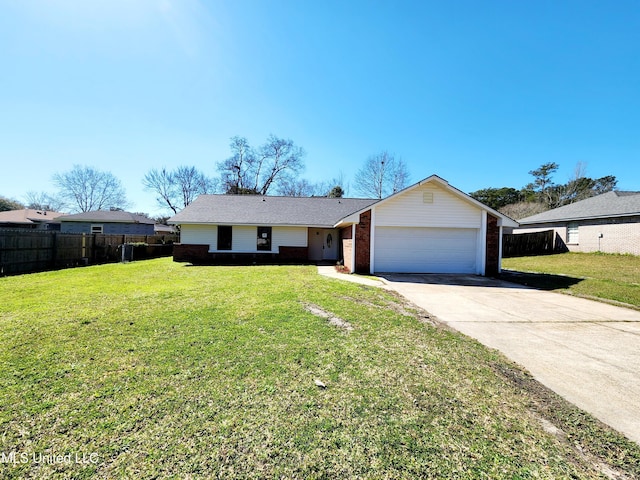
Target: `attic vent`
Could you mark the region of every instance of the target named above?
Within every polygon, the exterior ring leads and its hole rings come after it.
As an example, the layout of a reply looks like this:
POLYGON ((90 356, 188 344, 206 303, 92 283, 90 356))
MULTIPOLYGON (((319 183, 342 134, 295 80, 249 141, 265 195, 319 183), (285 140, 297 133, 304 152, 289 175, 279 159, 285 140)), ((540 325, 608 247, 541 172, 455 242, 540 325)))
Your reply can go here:
POLYGON ((432 204, 433 202, 433 192, 424 192, 423 195, 423 203, 428 204, 432 204))

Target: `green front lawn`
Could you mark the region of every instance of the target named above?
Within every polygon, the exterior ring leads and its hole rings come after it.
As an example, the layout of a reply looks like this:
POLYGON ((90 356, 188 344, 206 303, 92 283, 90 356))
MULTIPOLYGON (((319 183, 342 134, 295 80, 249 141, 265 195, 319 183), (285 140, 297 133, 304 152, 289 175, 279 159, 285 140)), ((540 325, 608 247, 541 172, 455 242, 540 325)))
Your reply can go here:
POLYGON ((517 275, 513 276, 506 272, 506 277, 511 280, 526 283, 532 286, 547 289, 558 290, 577 295, 621 302, 640 308, 640 256, 603 254, 599 253, 567 253, 554 255, 523 257, 503 259, 503 268, 520 272, 535 273, 534 275, 517 275))
POLYGON ((390 292, 318 276, 315 267, 192 267, 162 259, 0 278, 0 478, 14 478, 372 478, 600 478, 600 461, 631 477, 640 476, 640 448, 549 393, 498 354, 465 337, 429 323, 423 316, 390 292), (309 306, 338 317, 353 327, 349 330, 311 312, 309 306), (564 434, 552 435, 543 429, 541 416, 563 429, 564 434))

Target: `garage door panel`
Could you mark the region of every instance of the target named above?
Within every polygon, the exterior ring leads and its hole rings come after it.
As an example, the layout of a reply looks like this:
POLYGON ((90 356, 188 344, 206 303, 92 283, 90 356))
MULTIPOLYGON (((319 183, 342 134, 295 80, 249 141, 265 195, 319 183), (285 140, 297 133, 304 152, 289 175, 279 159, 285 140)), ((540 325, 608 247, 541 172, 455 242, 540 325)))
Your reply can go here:
POLYGON ((434 273, 476 273, 477 229, 416 228, 410 227, 376 227, 374 270, 379 272, 434 273))

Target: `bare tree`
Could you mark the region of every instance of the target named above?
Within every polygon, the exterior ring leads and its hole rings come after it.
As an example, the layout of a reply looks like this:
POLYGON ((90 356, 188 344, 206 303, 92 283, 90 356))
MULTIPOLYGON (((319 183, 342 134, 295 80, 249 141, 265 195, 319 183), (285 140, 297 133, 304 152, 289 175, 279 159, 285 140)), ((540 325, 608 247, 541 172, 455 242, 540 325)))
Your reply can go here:
POLYGON ((128 204, 125 191, 120 181, 110 172, 105 172, 86 166, 74 165, 70 171, 55 174, 52 179, 59 190, 60 198, 66 201, 72 211, 82 212, 112 208, 126 208, 128 204))
POLYGON ((279 188, 285 188, 287 183, 291 184, 296 181, 296 177, 304 167, 303 158, 305 154, 304 150, 294 144, 292 140, 282 139, 270 134, 266 142, 257 150, 252 149, 245 137, 232 137, 230 145, 233 155, 225 161, 217 163, 224 188, 227 193, 254 194, 267 195, 272 187, 279 188))
POLYGON ((145 176, 142 183, 147 190, 153 191, 156 195, 156 200, 159 206, 163 207, 167 207, 175 213, 193 202, 198 195, 203 194, 212 193, 215 189, 215 182, 194 167, 192 166, 181 166, 172 171, 168 171, 164 166, 161 170, 154 169, 150 170, 145 176))
POLYGON ((595 179, 586 176, 586 163, 582 162, 578 162, 575 167, 573 176, 569 180, 560 190, 561 196, 559 204, 564 205, 576 202, 587 198, 614 190, 617 184, 617 180, 615 176, 606 176, 601 178, 595 179))
POLYGON ((231 138, 230 147, 233 155, 225 161, 218 163, 218 169, 221 173, 221 180, 226 193, 236 194, 241 193, 246 193, 257 194, 255 182, 252 183, 256 160, 254 150, 249 144, 246 138, 237 136, 231 138))
POLYGON ((518 220, 546 211, 547 209, 546 205, 540 202, 528 202, 524 201, 506 205, 498 209, 499 212, 512 218, 518 220))
POLYGON ((277 190, 279 195, 298 197, 308 197, 316 195, 317 187, 305 179, 301 179, 297 180, 293 179, 288 179, 281 182, 277 190))
POLYGON ((25 197, 27 208, 39 210, 43 210, 60 212, 65 209, 65 204, 61 199, 54 195, 49 194, 45 192, 28 191, 25 197))
POLYGON ((316 184, 316 191, 315 195, 320 196, 325 196, 331 198, 339 198, 347 196, 349 185, 345 178, 344 174, 341 170, 338 175, 339 176, 334 177, 327 181, 321 181, 316 184))
POLYGON ((380 199, 390 195, 406 187, 409 179, 409 173, 406 164, 400 159, 396 159, 395 156, 385 151, 376 155, 370 156, 356 174, 354 183, 356 191, 363 196, 380 199))

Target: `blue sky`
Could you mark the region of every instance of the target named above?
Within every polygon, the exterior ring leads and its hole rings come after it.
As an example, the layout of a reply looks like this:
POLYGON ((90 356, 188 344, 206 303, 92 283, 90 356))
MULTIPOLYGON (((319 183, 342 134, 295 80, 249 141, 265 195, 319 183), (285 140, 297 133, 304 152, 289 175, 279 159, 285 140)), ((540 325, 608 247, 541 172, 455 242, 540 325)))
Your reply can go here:
POLYGON ((271 134, 291 139, 307 151, 305 178, 315 182, 342 175, 349 181, 368 156, 386 149, 407 162, 413 182, 435 173, 466 193, 486 187, 521 187, 532 179, 527 172, 549 161, 561 165, 553 180, 566 183, 579 161, 587 165, 587 176, 615 175, 622 190, 640 190, 640 2, 619 0, 611 1, 431 1, 125 0, 0 0, 0 156, 2 163, 0 195, 22 200, 27 191, 54 191, 51 176, 79 164, 113 172, 123 183, 133 210, 160 214, 152 193, 143 191, 141 179, 151 167, 193 165, 212 176, 217 162, 229 157, 229 138, 240 134, 257 146, 271 134))

